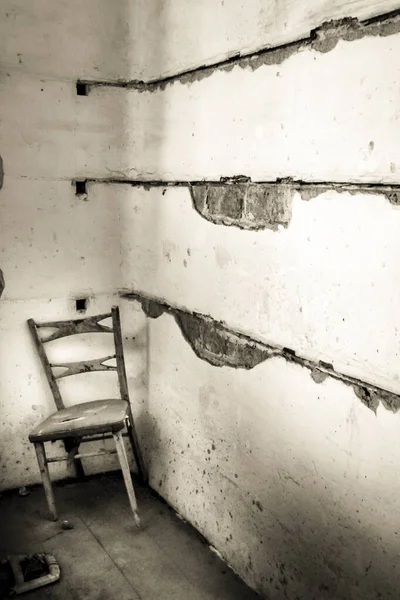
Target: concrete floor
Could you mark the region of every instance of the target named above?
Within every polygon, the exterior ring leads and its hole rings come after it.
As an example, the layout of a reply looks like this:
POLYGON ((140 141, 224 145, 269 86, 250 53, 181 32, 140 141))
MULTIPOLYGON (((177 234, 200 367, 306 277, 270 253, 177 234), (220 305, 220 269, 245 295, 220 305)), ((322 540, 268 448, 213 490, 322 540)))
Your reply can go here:
POLYGON ((148 489, 136 485, 142 528, 138 531, 134 525, 122 479, 116 475, 108 475, 86 480, 82 483, 71 483, 55 486, 56 501, 61 519, 68 519, 74 526, 73 530, 63 531, 58 523, 47 521, 44 493, 40 487, 33 488, 29 496, 21 497, 15 492, 5 493, 0 498, 0 558, 12 553, 48 552, 54 554, 61 566, 61 580, 56 584, 39 589, 24 596, 26 600, 222 600, 254 600, 259 599, 209 548, 193 528, 180 520, 170 508, 148 489))

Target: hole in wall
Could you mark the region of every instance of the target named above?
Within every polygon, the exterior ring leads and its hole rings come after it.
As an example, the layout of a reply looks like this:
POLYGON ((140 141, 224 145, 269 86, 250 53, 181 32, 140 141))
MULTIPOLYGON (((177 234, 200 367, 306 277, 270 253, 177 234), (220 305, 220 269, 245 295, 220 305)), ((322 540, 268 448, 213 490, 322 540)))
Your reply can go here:
POLYGON ((80 298, 75 300, 75 305, 77 313, 78 312, 85 312, 87 308, 87 303, 88 299, 86 298, 80 298))
POLYGON ((87 195, 87 180, 82 180, 84 181, 75 181, 76 193, 77 196, 87 195))
POLYGON ((79 81, 77 81, 76 86, 76 91, 78 96, 87 96, 88 94, 89 88, 87 84, 79 81))

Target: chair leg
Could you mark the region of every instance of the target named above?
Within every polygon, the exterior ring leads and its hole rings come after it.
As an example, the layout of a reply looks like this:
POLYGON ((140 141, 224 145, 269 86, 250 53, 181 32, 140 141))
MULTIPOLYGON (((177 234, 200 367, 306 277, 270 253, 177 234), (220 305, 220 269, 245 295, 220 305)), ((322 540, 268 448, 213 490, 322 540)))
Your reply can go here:
MULTIPOLYGON (((74 467, 77 479, 81 480, 85 478, 85 472, 81 461, 78 457, 78 459, 74 459, 74 467)), ((77 453, 79 450, 78 448, 77 453)))
POLYGON ((74 458, 75 455, 79 453, 79 448, 81 440, 80 438, 66 438, 64 441, 64 445, 65 449, 69 456, 67 461, 68 466, 73 465, 76 477, 80 480, 84 479, 85 475, 84 469, 81 460, 78 458, 74 458))
POLYGON ((137 466, 139 476, 145 484, 148 482, 148 476, 142 454, 139 446, 137 434, 134 425, 133 417, 131 411, 129 411, 126 424, 128 436, 130 441, 131 446, 137 466))
POLYGON ((138 509, 134 490, 128 461, 121 431, 112 434, 113 435, 119 459, 130 504, 133 513, 136 526, 140 528, 140 519, 138 513, 138 509))
POLYGON ((43 485, 50 515, 52 520, 56 521, 58 517, 57 518, 57 514, 54 496, 47 462, 46 457, 44 444, 41 442, 36 442, 34 444, 43 485))

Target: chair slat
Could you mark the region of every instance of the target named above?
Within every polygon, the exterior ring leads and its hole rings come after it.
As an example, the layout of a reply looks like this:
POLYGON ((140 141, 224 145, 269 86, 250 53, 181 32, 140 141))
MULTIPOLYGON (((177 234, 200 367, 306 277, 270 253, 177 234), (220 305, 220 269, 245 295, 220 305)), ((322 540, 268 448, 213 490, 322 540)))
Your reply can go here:
POLYGON ((65 372, 58 374, 53 374, 55 379, 59 379, 65 377, 89 372, 100 371, 117 371, 117 366, 104 365, 103 363, 108 360, 116 359, 116 354, 96 359, 80 361, 55 364, 50 365, 52 369, 57 368, 66 368, 65 372))
MULTIPOLYGON (((84 453, 75 454, 74 458, 81 458, 90 457, 103 456, 112 455, 117 453, 117 451, 112 449, 104 449, 96 452, 84 453)), ((66 462, 70 460, 68 456, 58 456, 46 458, 47 463, 62 462, 66 462)))
POLYGON ((85 333, 113 333, 113 328, 109 326, 100 324, 99 322, 112 316, 110 313, 106 313, 82 319, 63 321, 54 321, 50 322, 36 323, 36 328, 55 328, 58 330, 41 339, 42 343, 46 343, 58 339, 72 335, 75 335, 85 333))

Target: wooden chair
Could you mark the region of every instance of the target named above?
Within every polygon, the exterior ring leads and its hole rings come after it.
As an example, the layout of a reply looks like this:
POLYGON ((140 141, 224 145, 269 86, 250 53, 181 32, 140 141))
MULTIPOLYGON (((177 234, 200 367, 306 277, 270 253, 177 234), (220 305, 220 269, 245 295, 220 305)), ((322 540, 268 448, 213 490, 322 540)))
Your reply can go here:
POLYGON ((31 319, 27 322, 40 358, 56 405, 57 411, 36 427, 29 435, 29 440, 34 444, 50 515, 53 520, 57 520, 57 514, 48 465, 49 463, 66 460, 75 465, 75 469, 78 476, 84 475, 81 459, 86 456, 104 456, 104 451, 84 454, 79 452, 80 443, 114 438, 116 449, 107 452, 116 454, 117 452, 136 526, 140 526, 138 511, 129 465, 123 440, 123 435, 127 435, 130 441, 140 477, 147 482, 147 476, 143 459, 140 450, 132 416, 125 368, 119 311, 118 307, 113 307, 110 313, 74 320, 38 323, 31 319), (77 404, 69 408, 65 408, 57 380, 64 377, 93 371, 116 371, 118 375, 120 398, 98 400, 77 404), (71 362, 63 364, 50 364, 45 347, 47 343, 65 337, 85 333, 113 334, 115 354, 90 361, 71 362), (46 458, 44 442, 63 440, 67 456, 46 458), (38 334, 41 328, 50 328, 56 330, 46 336, 38 334), (112 327, 99 323, 111 316, 112 327), (57 375, 52 371, 56 367, 62 367, 64 371, 57 375), (116 359, 116 366, 103 364, 112 359, 116 359))

